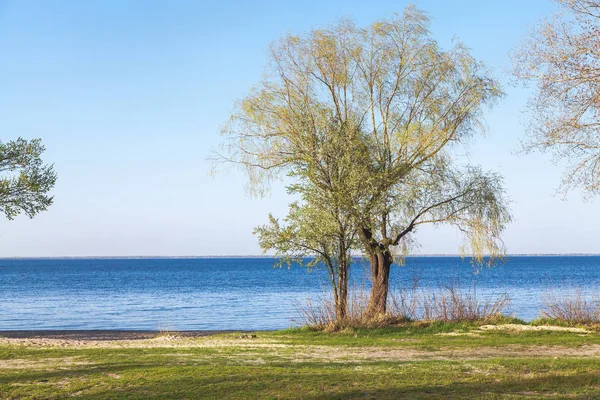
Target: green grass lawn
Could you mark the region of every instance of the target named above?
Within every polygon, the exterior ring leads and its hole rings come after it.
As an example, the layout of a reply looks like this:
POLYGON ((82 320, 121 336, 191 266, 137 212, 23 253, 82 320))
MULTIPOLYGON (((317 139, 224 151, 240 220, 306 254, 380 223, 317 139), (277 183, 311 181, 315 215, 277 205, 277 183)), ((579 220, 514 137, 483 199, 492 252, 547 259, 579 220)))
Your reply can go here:
POLYGON ((99 342, 25 339, 0 339, 0 399, 34 399, 75 397, 95 399, 257 398, 306 399, 341 398, 600 398, 600 334, 592 332, 490 330, 467 324, 440 324, 427 326, 408 324, 403 327, 330 333, 314 332, 304 329, 255 333, 256 337, 234 334, 195 338, 160 337, 148 340, 99 342))

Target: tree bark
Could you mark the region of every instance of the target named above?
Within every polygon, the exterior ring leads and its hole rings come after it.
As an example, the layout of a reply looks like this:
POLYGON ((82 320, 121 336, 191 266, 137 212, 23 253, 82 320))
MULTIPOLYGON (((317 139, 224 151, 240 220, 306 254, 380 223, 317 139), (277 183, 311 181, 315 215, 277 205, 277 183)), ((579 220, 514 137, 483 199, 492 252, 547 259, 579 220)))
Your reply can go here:
POLYGON ((381 315, 385 315, 387 310, 387 301, 389 285, 389 278, 391 266, 393 262, 393 258, 389 252, 381 249, 376 249, 370 257, 372 273, 372 284, 367 312, 367 316, 372 319, 381 315))
POLYGON ((343 322, 347 318, 348 312, 347 298, 348 296, 348 263, 345 257, 340 259, 338 277, 337 293, 336 312, 336 318, 337 322, 343 322))

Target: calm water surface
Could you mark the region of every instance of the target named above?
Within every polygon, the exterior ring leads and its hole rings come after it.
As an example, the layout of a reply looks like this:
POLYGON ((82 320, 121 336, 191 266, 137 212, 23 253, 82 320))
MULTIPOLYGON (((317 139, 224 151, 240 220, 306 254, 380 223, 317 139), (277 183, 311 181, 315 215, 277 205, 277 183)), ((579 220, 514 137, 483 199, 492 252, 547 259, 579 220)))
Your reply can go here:
MULTIPOLYGON (((129 329, 150 330, 277 329, 294 326, 298 306, 328 290, 326 271, 318 268, 308 272, 296 265, 288 269, 273 268, 273 258, 199 258, 188 259, 2 259, 0 265, 0 330, 43 329, 129 329)), ((475 273, 468 260, 463 261, 457 257, 409 257, 405 266, 392 268, 392 286, 410 287, 414 277, 418 277, 423 288, 436 288, 448 281, 459 279, 462 287, 476 285, 478 294, 484 297, 506 292, 512 297, 512 304, 509 311, 526 320, 536 319, 544 300, 544 294, 551 290, 559 296, 577 287, 584 287, 593 292, 600 286, 600 256, 515 257, 502 265, 475 273)), ((364 285, 366 264, 360 261, 353 266, 352 279, 356 285, 364 285)))

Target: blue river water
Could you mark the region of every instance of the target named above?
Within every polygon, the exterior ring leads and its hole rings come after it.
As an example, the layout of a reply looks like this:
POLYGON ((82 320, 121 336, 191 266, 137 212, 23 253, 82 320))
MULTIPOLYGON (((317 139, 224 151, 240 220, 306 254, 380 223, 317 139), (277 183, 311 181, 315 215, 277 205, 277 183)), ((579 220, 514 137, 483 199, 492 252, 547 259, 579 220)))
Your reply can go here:
MULTIPOLYGON (((307 300, 328 292, 327 272, 319 267, 309 271, 296 265, 286 268, 274 268, 274 260, 270 258, 198 258, 162 259, 0 259, 0 330, 96 329, 169 330, 250 330, 286 328, 300 323, 297 311, 307 300)), ((393 266, 391 281, 394 288, 410 287, 416 276, 422 288, 437 288, 449 281, 460 280, 461 288, 476 287, 478 295, 492 297, 500 293, 508 293, 512 301, 507 313, 528 320, 538 317, 546 295, 551 292, 559 296, 571 293, 574 287, 597 293, 600 286, 600 256, 512 256, 503 264, 476 272, 468 260, 457 257, 409 257, 404 266, 393 266)), ((366 262, 358 259, 351 271, 353 286, 368 286, 366 262)))

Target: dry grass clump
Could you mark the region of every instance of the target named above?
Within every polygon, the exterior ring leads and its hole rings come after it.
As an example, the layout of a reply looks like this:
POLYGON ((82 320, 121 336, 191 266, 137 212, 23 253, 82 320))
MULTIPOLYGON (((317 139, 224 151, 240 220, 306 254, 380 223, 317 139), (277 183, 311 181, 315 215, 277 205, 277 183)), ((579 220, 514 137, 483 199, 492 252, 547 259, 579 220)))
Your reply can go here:
POLYGON ((448 286, 443 289, 438 291, 434 291, 423 294, 421 302, 422 315, 420 319, 431 321, 456 322, 474 322, 476 321, 487 322, 495 318, 505 310, 510 303, 510 298, 507 293, 502 293, 491 299, 484 300, 478 297, 476 289, 461 290, 459 286, 448 286))
POLYGON ((546 295, 545 300, 545 307, 541 311, 542 317, 557 322, 568 324, 574 324, 595 325, 600 324, 600 293, 589 295, 583 288, 577 288, 567 292, 564 296, 559 296, 553 291, 546 295))
POLYGON ((383 316, 379 316, 375 319, 367 317, 368 297, 369 293, 363 288, 356 288, 350 291, 348 302, 348 314, 344 320, 340 321, 336 321, 335 304, 333 300, 326 295, 320 295, 313 301, 309 300, 302 306, 298 308, 299 319, 301 324, 315 329, 329 331, 337 331, 352 328, 373 328, 389 326, 410 320, 401 314, 393 313, 389 313, 383 316))
POLYGON ((302 307, 298 309, 301 322, 306 325, 319 330, 334 331, 350 328, 373 328, 384 327, 412 321, 440 322, 480 322, 484 323, 496 320, 509 305, 510 301, 508 294, 504 293, 485 299, 478 296, 475 285, 467 289, 462 289, 459 281, 452 281, 435 289, 420 289, 418 280, 414 279, 411 288, 399 289, 390 291, 388 301, 388 313, 374 318, 367 318, 368 297, 369 293, 363 287, 350 290, 348 316, 342 321, 336 321, 335 314, 335 304, 328 296, 322 295, 314 301, 309 301, 302 307))

